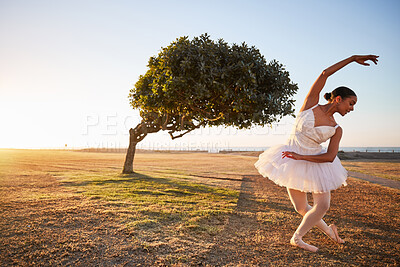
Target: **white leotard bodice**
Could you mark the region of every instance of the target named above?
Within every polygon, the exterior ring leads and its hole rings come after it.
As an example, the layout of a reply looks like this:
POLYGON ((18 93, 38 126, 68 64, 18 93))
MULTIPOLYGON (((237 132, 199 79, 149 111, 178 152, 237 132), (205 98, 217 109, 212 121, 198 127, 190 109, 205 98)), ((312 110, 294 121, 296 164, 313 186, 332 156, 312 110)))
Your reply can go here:
POLYGON ((294 127, 287 144, 291 146, 298 147, 300 152, 304 154, 317 154, 321 153, 322 148, 321 143, 325 142, 332 137, 336 133, 336 128, 340 125, 332 126, 315 126, 315 119, 313 109, 318 106, 318 104, 310 108, 303 111, 298 114, 294 127))

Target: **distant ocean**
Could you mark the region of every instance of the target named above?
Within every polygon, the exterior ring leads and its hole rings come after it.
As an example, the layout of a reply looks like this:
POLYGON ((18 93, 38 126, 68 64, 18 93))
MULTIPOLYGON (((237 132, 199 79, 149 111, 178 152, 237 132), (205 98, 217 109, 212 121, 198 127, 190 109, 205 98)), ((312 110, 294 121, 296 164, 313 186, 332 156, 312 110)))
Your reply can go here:
MULTIPOLYGON (((207 151, 210 153, 217 153, 225 151, 264 151, 270 147, 215 147, 211 148, 193 147, 170 147, 172 148, 164 147, 159 148, 155 147, 149 148, 145 147, 137 147, 143 149, 158 150, 181 151, 207 151)), ((400 152, 400 147, 340 147, 338 151, 351 152, 400 152)))
MULTIPOLYGON (((341 147, 340 146, 339 151, 350 152, 400 152, 400 147, 341 147)), ((230 147, 232 148, 227 148, 225 149, 223 148, 219 150, 245 151, 263 151, 269 148, 270 147, 230 147)), ((211 152, 213 151, 208 151, 211 152)))

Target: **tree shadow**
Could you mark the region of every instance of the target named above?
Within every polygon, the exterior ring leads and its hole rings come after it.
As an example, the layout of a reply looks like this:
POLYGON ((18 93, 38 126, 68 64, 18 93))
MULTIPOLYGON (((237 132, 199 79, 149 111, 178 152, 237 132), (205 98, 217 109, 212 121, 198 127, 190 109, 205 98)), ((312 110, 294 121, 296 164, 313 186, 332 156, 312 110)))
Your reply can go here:
POLYGON ((201 175, 191 174, 190 176, 202 178, 212 179, 228 181, 241 182, 242 182, 242 179, 238 179, 225 177, 221 177, 209 176, 201 175))
MULTIPOLYGON (((211 193, 220 196, 227 196, 228 192, 217 187, 210 185, 192 182, 186 179, 172 178, 165 178, 147 175, 135 172, 131 174, 123 174, 111 179, 99 179, 97 176, 92 179, 83 181, 65 181, 61 182, 62 185, 68 187, 104 186, 118 184, 126 184, 129 188, 129 184, 142 183, 150 183, 159 186, 166 187, 165 192, 156 192, 149 190, 132 190, 133 194, 137 191, 138 194, 165 194, 186 195, 190 195, 198 193, 211 193)), ((230 180, 230 178, 212 177, 206 177, 208 178, 230 180)))

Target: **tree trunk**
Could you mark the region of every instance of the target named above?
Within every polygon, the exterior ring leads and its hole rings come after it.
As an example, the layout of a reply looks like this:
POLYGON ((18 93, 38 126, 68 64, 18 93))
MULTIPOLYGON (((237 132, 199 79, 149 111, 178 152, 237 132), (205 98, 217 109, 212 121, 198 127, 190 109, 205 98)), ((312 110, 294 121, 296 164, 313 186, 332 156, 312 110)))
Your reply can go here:
MULTIPOLYGON (((150 119, 146 121, 143 119, 133 130, 132 127, 129 131, 130 137, 129 146, 127 152, 123 170, 122 173, 127 174, 134 173, 133 168, 133 162, 137 143, 143 140, 148 133, 154 133, 160 131, 161 129, 170 130, 169 134, 170 134, 172 139, 180 137, 197 128, 201 126, 204 122, 200 123, 197 127, 193 127, 185 132, 177 136, 173 136, 172 133, 179 129, 174 126, 168 127, 167 123, 168 117, 168 113, 166 116, 165 122, 163 122, 163 117, 156 114, 151 113, 149 117, 150 119)), ((192 122, 189 126, 195 126, 192 122)), ((183 130, 183 127, 181 125, 180 130, 183 130)), ((183 123, 183 120, 180 121, 183 123)))
POLYGON ((127 152, 125 161, 123 171, 122 173, 127 174, 133 173, 133 162, 137 144, 136 139, 134 133, 134 131, 129 131, 130 133, 130 139, 129 146, 127 152))

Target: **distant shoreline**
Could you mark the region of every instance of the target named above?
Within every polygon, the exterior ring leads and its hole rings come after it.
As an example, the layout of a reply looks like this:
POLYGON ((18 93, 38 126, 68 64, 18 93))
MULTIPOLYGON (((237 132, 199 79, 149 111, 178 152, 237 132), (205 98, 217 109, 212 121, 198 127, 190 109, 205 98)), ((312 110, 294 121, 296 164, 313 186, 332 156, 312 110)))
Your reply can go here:
MULTIPOLYGON (((339 150, 338 157, 342 160, 400 160, 400 152, 389 152, 387 151, 375 152, 355 151, 351 152, 339 150)), ((173 154, 196 153, 225 154, 258 157, 264 151, 254 151, 232 150, 221 150, 218 152, 210 152, 206 150, 156 150, 136 149, 136 153, 169 153, 173 154)), ((54 151, 68 151, 77 152, 100 153, 121 153, 125 154, 128 149, 120 148, 96 148, 74 149, 20 149, 4 148, 0 148, 0 150, 30 150, 47 151, 45 150, 54 151)))
MULTIPOLYGON (((340 152, 336 155, 338 156, 340 160, 400 160, 400 152, 348 152, 338 151, 340 152)), ((226 154, 231 154, 247 156, 252 156, 257 157, 263 152, 245 152, 239 151, 237 152, 223 152, 226 154)))
MULTIPOLYGON (((369 159, 386 160, 400 160, 400 152, 367 152, 361 151, 349 152, 339 151, 338 156, 341 160, 369 159)), ((136 149, 136 153, 210 153, 209 151, 205 150, 152 150, 136 149)), ((247 156, 252 156, 257 157, 264 151, 246 151, 222 150, 217 153, 211 153, 213 154, 227 154, 247 156)), ((92 149, 87 149, 73 150, 75 151, 83 152, 112 153, 126 153, 126 149, 92 149)))

